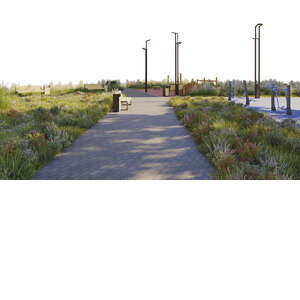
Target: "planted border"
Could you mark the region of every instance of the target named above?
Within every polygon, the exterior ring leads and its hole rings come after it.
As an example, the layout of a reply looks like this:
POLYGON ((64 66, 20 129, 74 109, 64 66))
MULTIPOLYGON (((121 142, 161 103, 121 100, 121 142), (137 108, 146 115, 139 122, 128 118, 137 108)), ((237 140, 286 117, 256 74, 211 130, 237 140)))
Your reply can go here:
POLYGON ((170 99, 169 104, 173 107, 177 117, 192 135, 198 147, 199 151, 205 155, 215 168, 215 179, 300 179, 300 131, 296 126, 295 121, 287 119, 281 123, 262 113, 246 109, 240 104, 226 101, 224 97, 175 97, 170 99))
POLYGON ((111 110, 112 104, 112 93, 107 93, 100 94, 92 93, 83 93, 79 92, 75 93, 62 95, 55 97, 42 97, 35 95, 24 97, 13 96, 9 97, 3 91, 0 94, 0 179, 30 179, 38 169, 47 162, 64 149, 68 147, 86 130, 94 125, 105 115, 111 110))

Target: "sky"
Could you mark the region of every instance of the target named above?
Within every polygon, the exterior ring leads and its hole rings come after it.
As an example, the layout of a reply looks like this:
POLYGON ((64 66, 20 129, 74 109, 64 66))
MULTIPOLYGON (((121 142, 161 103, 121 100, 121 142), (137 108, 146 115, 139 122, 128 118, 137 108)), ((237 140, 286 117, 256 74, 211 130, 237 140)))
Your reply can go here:
POLYGON ((261 36, 261 80, 273 78, 284 81, 300 80, 300 65, 299 54, 300 46, 299 31, 300 27, 299 8, 297 1, 239 1, 233 0, 195 1, 191 0, 181 1, 149 1, 117 0, 111 1, 87 0, 81 1, 49 0, 2 0, 0 21, 1 35, 0 60, 0 81, 24 84, 37 84, 51 82, 95 82, 103 79, 144 80, 144 52, 142 48, 146 39, 150 39, 148 55, 148 79, 153 80, 161 80, 167 77, 174 78, 174 35, 170 32, 175 31, 179 32, 179 38, 182 43, 180 47, 180 71, 185 79, 213 78, 217 77, 221 80, 236 79, 254 80, 254 25, 262 21, 261 36))

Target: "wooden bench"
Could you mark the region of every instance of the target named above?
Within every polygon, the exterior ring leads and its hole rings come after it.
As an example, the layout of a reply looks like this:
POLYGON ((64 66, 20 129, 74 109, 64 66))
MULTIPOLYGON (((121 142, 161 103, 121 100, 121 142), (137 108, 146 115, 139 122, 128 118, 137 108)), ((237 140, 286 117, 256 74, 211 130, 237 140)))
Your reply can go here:
POLYGON ((36 93, 42 94, 43 92, 43 88, 42 90, 41 86, 17 86, 15 89, 15 91, 18 95, 23 96, 29 95, 32 94, 38 94, 36 93))
POLYGON ((107 91, 107 86, 100 84, 84 84, 83 88, 87 91, 107 91))
POLYGON ((16 86, 15 88, 15 92, 20 96, 24 96, 34 94, 38 94, 48 96, 50 95, 50 86, 16 86))
POLYGON ((131 99, 132 98, 128 97, 121 96, 120 99, 120 104, 121 110, 128 110, 128 108, 131 104, 132 105, 131 99), (125 106, 126 108, 127 109, 122 109, 122 106, 125 106))

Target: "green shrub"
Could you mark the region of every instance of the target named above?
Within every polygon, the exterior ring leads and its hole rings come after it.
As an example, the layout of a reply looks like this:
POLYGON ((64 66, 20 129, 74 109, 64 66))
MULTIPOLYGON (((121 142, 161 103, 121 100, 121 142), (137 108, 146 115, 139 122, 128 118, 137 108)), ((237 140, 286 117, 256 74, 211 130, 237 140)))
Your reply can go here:
POLYGON ((295 132, 297 128, 297 124, 295 120, 289 119, 285 119, 280 123, 282 124, 280 124, 282 128, 285 128, 291 131, 295 132))
POLYGON ((265 135, 265 138, 268 143, 273 146, 280 146, 286 143, 286 139, 277 132, 275 131, 271 131, 265 135))
POLYGON ((5 110, 9 108, 10 106, 10 102, 7 94, 7 90, 4 88, 0 88, 0 110, 5 110))
POLYGON ((93 120, 88 116, 87 115, 85 116, 84 117, 77 120, 76 124, 78 127, 85 128, 87 129, 91 127, 95 124, 93 120))
POLYGON ((58 106, 53 106, 52 108, 51 106, 50 113, 54 115, 55 115, 59 114, 60 110, 60 107, 58 106))
POLYGON ((37 163, 37 156, 31 151, 23 152, 19 149, 15 148, 14 144, 9 144, 5 150, 1 153, 0 158, 0 179, 25 179, 31 177, 34 173, 37 163))
POLYGON ((212 87, 200 87, 202 88, 198 88, 192 89, 192 91, 190 93, 191 96, 219 96, 220 94, 220 90, 216 88, 212 87))
POLYGON ((298 138, 290 138, 286 139, 286 144, 287 148, 289 148, 296 152, 298 154, 300 154, 300 139, 298 138))

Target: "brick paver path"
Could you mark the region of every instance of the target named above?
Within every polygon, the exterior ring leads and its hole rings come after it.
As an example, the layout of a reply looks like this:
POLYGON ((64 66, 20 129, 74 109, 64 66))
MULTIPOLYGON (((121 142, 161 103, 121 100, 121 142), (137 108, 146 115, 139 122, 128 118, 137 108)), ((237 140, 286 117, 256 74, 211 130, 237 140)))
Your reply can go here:
POLYGON ((167 98, 157 97, 133 98, 129 111, 123 111, 119 113, 109 113, 92 128, 88 130, 81 136, 67 149, 56 157, 37 172, 33 179, 155 179, 209 179, 209 175, 213 173, 213 169, 204 156, 200 153, 191 137, 184 127, 180 125, 174 114, 173 109, 167 105, 167 98))

